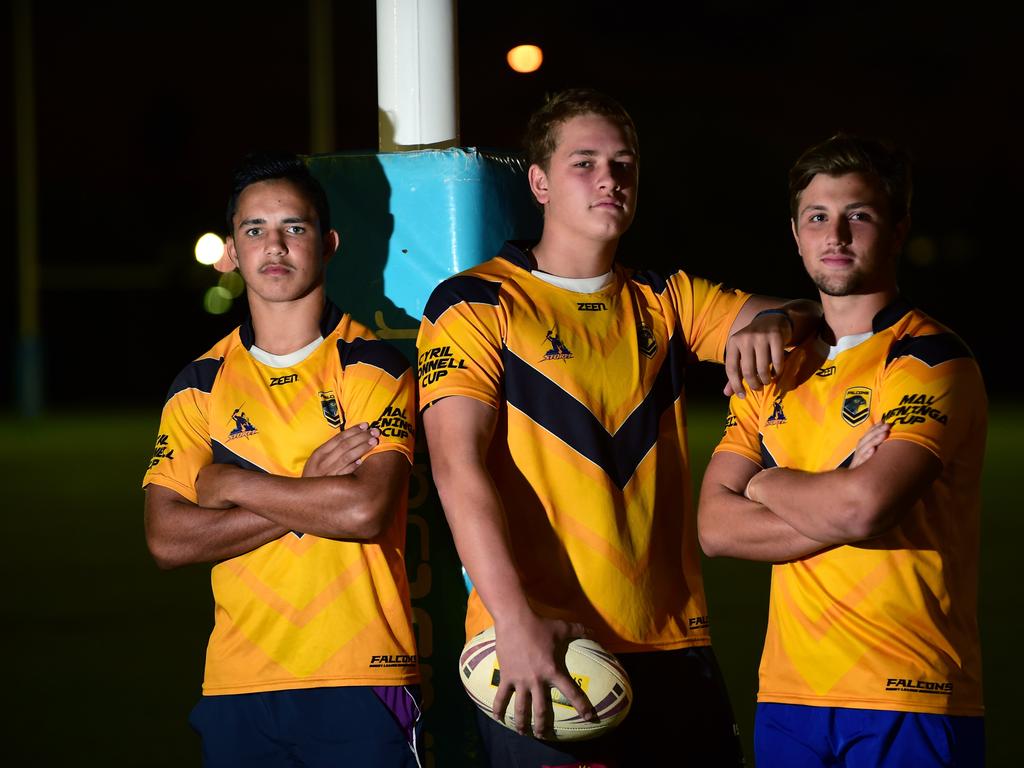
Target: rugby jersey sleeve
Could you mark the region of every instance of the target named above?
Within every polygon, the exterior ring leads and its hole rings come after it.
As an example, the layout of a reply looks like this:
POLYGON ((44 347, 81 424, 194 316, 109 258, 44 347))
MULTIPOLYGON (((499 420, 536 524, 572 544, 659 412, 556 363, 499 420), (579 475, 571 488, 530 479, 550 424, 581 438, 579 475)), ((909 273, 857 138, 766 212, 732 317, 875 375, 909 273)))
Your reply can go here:
POLYGON ((361 336, 350 340, 340 339, 337 342, 342 370, 340 405, 345 418, 345 426, 350 427, 364 422, 380 430, 379 443, 367 455, 388 451, 400 451, 412 464, 415 439, 415 385, 410 364, 396 348, 383 340, 361 336))
POLYGON ((756 392, 746 388, 746 398, 741 399, 735 396, 730 397, 729 411, 726 417, 724 433, 713 453, 726 452, 736 453, 754 462, 764 469, 760 436, 760 423, 761 403, 765 390, 756 392))
POLYGON ((892 425, 889 438, 907 440, 923 446, 937 456, 945 465, 952 461, 979 418, 984 418, 986 396, 980 371, 969 349, 954 333, 944 333, 905 337, 894 342, 889 352, 881 384, 881 418, 892 425))
POLYGON ((725 287, 702 278, 689 276, 680 270, 668 279, 670 294, 677 308, 678 315, 683 324, 683 330, 690 350, 699 360, 723 363, 726 345, 733 323, 750 294, 725 287))
POLYGON ((208 407, 214 380, 223 362, 223 358, 202 358, 191 363, 178 374, 171 386, 163 410, 154 452, 143 480, 143 488, 152 483, 169 488, 193 503, 197 501, 195 482, 199 469, 212 462, 212 450, 208 420, 208 407))
POLYGON ((461 275, 446 280, 435 289, 426 305, 417 340, 417 374, 421 410, 442 398, 455 395, 473 398, 495 408, 499 407, 502 397, 503 364, 501 355, 503 346, 499 307, 499 283, 470 275, 461 275))

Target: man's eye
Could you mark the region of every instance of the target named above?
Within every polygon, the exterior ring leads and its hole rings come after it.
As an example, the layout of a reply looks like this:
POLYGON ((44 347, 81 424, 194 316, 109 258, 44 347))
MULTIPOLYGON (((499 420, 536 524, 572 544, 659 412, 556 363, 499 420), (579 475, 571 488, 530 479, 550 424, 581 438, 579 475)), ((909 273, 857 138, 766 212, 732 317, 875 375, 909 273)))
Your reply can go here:
POLYGON ((593 165, 592 161, 586 160, 582 160, 574 164, 574 167, 587 168, 591 167, 593 165))
POLYGON ((859 211, 851 214, 850 219, 854 221, 870 221, 873 219, 869 213, 863 211, 859 211))
POLYGON ((825 214, 813 214, 809 217, 808 221, 814 223, 819 223, 825 221, 825 214))
POLYGON ((253 227, 244 231, 247 236, 254 237, 260 235, 263 231, 259 228, 253 227))
POLYGON ((288 232, 292 234, 302 234, 306 231, 305 227, 298 225, 293 225, 288 228, 288 232))

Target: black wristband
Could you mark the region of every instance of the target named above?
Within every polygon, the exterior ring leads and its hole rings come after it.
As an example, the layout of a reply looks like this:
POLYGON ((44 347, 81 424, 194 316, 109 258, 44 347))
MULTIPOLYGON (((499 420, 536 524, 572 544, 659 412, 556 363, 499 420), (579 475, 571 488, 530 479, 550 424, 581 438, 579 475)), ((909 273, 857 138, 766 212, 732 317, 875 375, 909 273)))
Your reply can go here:
POLYGON ((785 309, 779 308, 770 308, 759 311, 756 315, 754 319, 763 315, 772 314, 778 314, 784 316, 790 324, 791 334, 794 332, 795 328, 793 320, 785 309))

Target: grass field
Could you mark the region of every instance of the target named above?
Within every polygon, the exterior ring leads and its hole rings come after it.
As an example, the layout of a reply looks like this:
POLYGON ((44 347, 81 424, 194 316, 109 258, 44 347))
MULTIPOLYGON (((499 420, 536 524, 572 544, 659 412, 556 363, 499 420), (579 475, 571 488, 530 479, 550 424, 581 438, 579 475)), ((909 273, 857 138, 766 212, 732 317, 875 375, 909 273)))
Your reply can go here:
MULTIPOLYGON (((156 413, 143 417, 123 414, 51 416, 34 423, 0 419, 0 460, 8 493, 8 552, 0 564, 9 602, 3 652, 14 682, 14 700, 8 704, 9 766, 198 766, 198 742, 185 720, 199 692, 205 643, 213 617, 207 568, 198 566, 164 573, 154 567, 143 544, 141 479, 156 432, 156 413)), ((1024 409, 992 407, 986 475, 981 568, 981 606, 990 766, 1019 765, 1014 733, 1021 708, 1013 688, 1021 600, 1015 562, 1024 533, 1024 520, 1013 482, 1021 470, 1015 449, 1024 437, 1024 409)), ((766 618, 768 566, 721 560, 706 562, 705 578, 715 628, 715 647, 724 670, 749 755, 757 666, 766 618)), ((721 412, 690 408, 693 467, 702 468, 720 431, 721 412)))

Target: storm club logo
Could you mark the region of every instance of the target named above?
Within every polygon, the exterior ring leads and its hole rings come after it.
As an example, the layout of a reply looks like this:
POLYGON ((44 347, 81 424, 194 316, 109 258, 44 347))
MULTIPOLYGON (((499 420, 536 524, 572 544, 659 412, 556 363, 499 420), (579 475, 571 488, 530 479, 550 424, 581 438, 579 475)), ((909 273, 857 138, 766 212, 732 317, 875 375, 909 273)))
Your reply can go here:
POLYGON ((252 423, 242 409, 244 406, 244 402, 243 405, 235 408, 229 418, 236 423, 234 427, 229 433, 227 439, 229 441, 242 437, 248 438, 258 434, 258 430, 252 423))
POLYGON ((772 415, 767 419, 766 424, 768 426, 777 426, 786 423, 787 420, 783 410, 782 403, 783 396, 779 395, 774 401, 772 415))
POLYGON ((546 352, 541 361, 552 360, 565 360, 575 357, 559 337, 554 328, 547 331, 545 339, 550 345, 551 349, 546 352))

